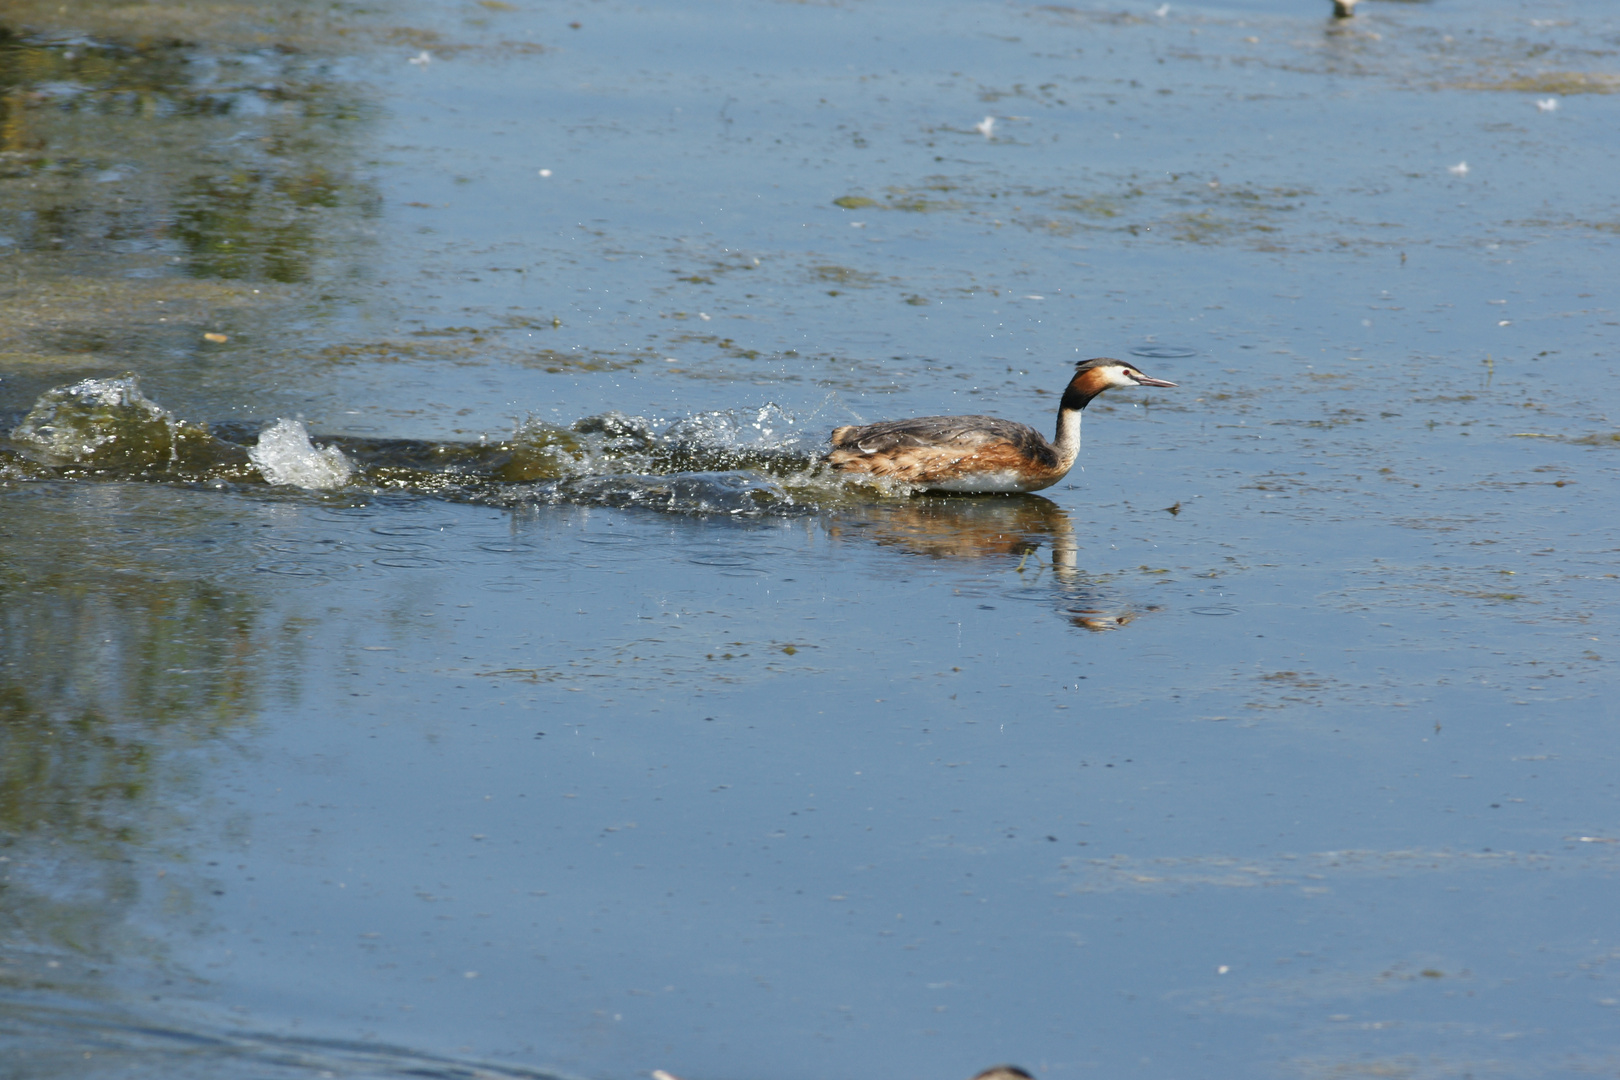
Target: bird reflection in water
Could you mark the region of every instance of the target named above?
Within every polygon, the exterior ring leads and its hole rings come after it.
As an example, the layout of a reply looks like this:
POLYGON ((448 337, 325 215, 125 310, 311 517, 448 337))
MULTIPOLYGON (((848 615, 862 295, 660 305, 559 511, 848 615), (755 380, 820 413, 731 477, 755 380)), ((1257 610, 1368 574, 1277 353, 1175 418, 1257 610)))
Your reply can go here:
POLYGON ((1019 584, 1022 599, 1047 599, 1077 628, 1098 631, 1116 630, 1137 618, 1127 600, 1081 570, 1079 543, 1072 518, 1065 509, 1043 496, 1027 494, 1007 496, 919 496, 904 500, 874 502, 841 510, 825 520, 826 533, 833 540, 860 540, 935 560, 1020 559, 1013 570, 1030 578, 1019 584), (1043 546, 1050 552, 1049 560, 1040 556, 1043 546))

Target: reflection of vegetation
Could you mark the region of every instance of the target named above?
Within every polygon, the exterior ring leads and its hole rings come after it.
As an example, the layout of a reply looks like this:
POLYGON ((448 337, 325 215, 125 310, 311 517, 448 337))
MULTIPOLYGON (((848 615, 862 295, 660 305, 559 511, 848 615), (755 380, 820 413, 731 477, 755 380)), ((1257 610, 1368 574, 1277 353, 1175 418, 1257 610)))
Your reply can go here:
POLYGON ((320 63, 281 52, 209 57, 199 45, 172 41, 110 42, 33 41, 13 35, 0 39, 0 134, 6 154, 5 178, 30 180, 24 188, 0 191, 0 210, 13 243, 22 251, 191 252, 190 272, 210 276, 303 280, 319 253, 320 211, 371 202, 332 158, 345 125, 366 112, 352 95, 325 80, 320 63), (259 267, 248 256, 257 250, 268 256, 259 267))
POLYGON ((252 613, 239 598, 198 583, 135 583, 123 578, 106 591, 88 586, 78 572, 29 581, 0 580, 0 600, 12 614, 0 651, 6 670, 0 681, 0 826, 10 841, 37 830, 107 855, 109 845, 150 839, 141 823, 143 801, 164 805, 156 784, 170 735, 183 747, 239 715, 248 701, 251 677, 244 660, 252 613), (180 672, 208 672, 206 679, 175 677, 180 672))
POLYGON ((342 184, 324 168, 316 167, 301 175, 292 176, 264 171, 237 171, 227 176, 198 177, 189 182, 177 199, 179 209, 173 232, 190 253, 189 271, 197 276, 241 279, 262 278, 289 283, 305 280, 309 275, 308 255, 314 248, 319 215, 312 211, 339 205, 342 184))
POLYGON ((206 299, 212 307, 234 307, 229 322, 239 329, 256 308, 269 318, 288 294, 231 285, 202 298, 183 277, 250 283, 296 283, 339 276, 331 264, 349 255, 350 223, 376 212, 377 194, 352 169, 353 142, 372 110, 355 88, 331 77, 330 50, 355 28, 342 25, 344 12, 295 0, 200 5, 38 4, 20 0, 0 15, 0 255, 9 256, 5 301, 22 316, 0 329, 0 363, 98 369, 132 362, 131 320, 155 323, 142 345, 193 352, 223 317, 204 310, 183 321, 155 308, 174 299, 206 299))
MULTIPOLYGON (((253 646, 258 610, 250 597, 177 571, 211 549, 210 523, 177 519, 166 492, 145 492, 135 498, 161 504, 131 512, 111 502, 93 516, 80 501, 127 489, 102 488, 61 507, 58 493, 14 493, 6 544, 0 555, 0 844, 8 861, 0 893, 0 940, 11 950, 41 948, 93 955, 116 945, 130 910, 147 899, 132 869, 135 849, 152 850, 172 843, 188 817, 181 808, 190 788, 190 755, 252 714, 263 665, 253 646)), ((161 900, 172 904, 172 883, 164 882, 161 900)))

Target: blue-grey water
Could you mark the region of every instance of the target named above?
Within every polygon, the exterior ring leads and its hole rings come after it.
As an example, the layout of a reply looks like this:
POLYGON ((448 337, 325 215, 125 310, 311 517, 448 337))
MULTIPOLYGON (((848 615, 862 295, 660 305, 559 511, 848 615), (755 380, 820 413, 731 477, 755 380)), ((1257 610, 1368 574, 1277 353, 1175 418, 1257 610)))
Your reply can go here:
POLYGON ((0 12, 0 1011, 0 1074, 22 1078, 625 1077, 961 1080, 1001 1060, 1048 1080, 1090 1077, 1582 1077, 1620 1074, 1620 736, 1615 637, 1619 572, 1620 12, 1602 0, 1366 0, 1344 21, 1325 0, 727 3, 72 4, 21 1, 0 12), (1110 392, 1088 409, 1080 466, 1039 497, 941 497, 855 487, 816 464, 832 426, 910 415, 980 411, 1048 426, 1073 361, 1120 355, 1179 388, 1110 392))

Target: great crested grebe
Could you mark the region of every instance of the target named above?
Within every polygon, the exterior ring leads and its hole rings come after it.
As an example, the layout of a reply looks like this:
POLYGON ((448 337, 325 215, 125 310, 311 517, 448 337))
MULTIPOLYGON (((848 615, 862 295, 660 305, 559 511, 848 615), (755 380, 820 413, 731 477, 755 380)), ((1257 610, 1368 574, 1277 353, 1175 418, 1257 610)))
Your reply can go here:
POLYGON ((823 459, 842 471, 883 477, 928 490, 969 493, 1006 493, 1039 491, 1063 479, 1075 462, 1079 449, 1082 411, 1091 400, 1110 387, 1175 387, 1175 383, 1146 376, 1124 361, 1103 357, 1080 362, 1060 401, 1055 442, 1049 442, 1035 430, 1021 423, 980 415, 926 417, 836 428, 831 434, 832 447, 823 459))

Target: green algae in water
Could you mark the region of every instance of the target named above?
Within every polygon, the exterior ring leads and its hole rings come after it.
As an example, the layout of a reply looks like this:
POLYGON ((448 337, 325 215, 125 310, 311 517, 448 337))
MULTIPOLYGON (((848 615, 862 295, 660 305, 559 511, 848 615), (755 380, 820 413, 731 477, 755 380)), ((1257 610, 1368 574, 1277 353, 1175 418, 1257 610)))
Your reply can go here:
POLYGON ((921 196, 908 195, 892 199, 886 206, 887 209, 911 213, 929 213, 961 209, 961 204, 953 200, 932 200, 921 196))
POLYGON ((833 204, 847 210, 870 209, 916 213, 924 213, 963 209, 963 205, 953 200, 930 199, 907 188, 895 187, 890 189, 884 202, 867 196, 847 195, 832 200, 833 204))
POLYGON ((1222 242, 1236 232, 1238 228, 1235 223, 1217 218, 1207 212, 1174 215, 1168 222, 1173 239, 1202 244, 1210 244, 1222 242))
POLYGON ((1497 81, 1464 81, 1456 84, 1459 89, 1552 94, 1566 96, 1586 94, 1608 94, 1620 92, 1620 74, 1565 71, 1511 77, 1497 81))
POLYGON ((1076 213, 1089 217, 1106 219, 1116 217, 1122 212, 1121 199, 1117 197, 1105 196, 1064 196, 1056 205, 1057 210, 1076 213))
POLYGON ((812 267, 812 272, 819 280, 838 284, 853 288, 869 288, 879 280, 876 274, 838 265, 825 264, 812 267))

